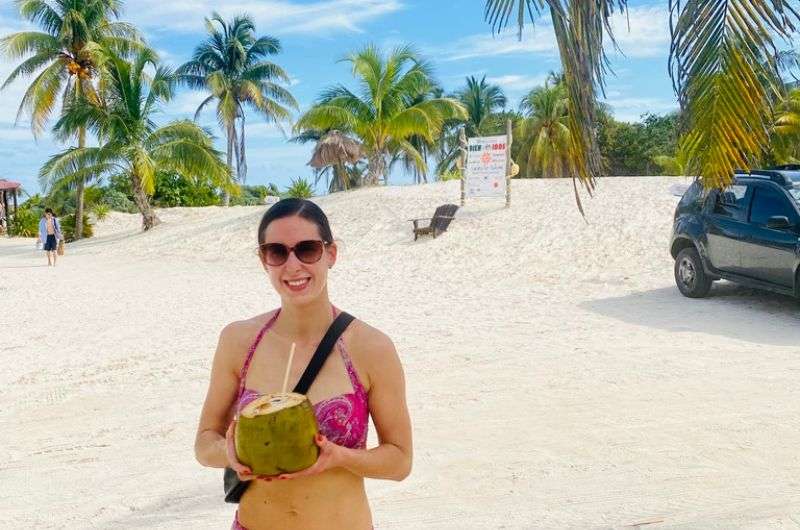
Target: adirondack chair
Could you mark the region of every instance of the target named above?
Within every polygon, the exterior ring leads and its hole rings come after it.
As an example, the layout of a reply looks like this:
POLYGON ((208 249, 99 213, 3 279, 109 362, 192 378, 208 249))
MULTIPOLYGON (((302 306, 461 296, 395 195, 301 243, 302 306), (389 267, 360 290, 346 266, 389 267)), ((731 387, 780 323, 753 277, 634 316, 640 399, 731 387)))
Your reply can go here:
POLYGON ((456 204, 445 204, 436 208, 432 218, 419 218, 410 220, 413 224, 414 240, 416 241, 420 235, 430 234, 435 238, 446 231, 458 208, 456 204), (420 221, 430 220, 429 226, 420 226, 420 221))

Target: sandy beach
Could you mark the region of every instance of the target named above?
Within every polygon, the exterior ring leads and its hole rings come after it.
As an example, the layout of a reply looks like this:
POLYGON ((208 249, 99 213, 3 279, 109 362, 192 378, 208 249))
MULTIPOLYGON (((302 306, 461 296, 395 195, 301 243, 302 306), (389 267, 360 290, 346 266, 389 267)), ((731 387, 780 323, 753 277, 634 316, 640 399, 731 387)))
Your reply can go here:
MULTIPOLYGON (((386 332, 394 341, 405 367, 415 446, 414 471, 404 483, 367 481, 376 529, 593 528, 798 528, 800 521, 800 303, 790 298, 719 282, 707 300, 684 299, 674 286, 668 244, 675 203, 670 187, 687 179, 644 177, 601 179, 596 197, 584 200, 588 224, 578 215, 569 180, 514 180, 511 209, 500 200, 469 201, 442 238, 413 241, 410 218, 430 216, 437 204, 459 201, 459 182, 359 190, 318 198, 341 245, 340 260, 330 276, 330 295, 336 304, 386 332)), ((255 231, 264 206, 159 210, 163 225, 141 234, 139 216, 113 213, 96 227, 96 237, 67 247, 67 255, 52 269, 32 239, 0 239, 0 448, 0 528, 227 529, 235 506, 223 503, 221 471, 202 467, 194 460, 193 441, 218 334, 226 323, 266 311, 280 304, 255 256, 255 231)), ((369 446, 377 441, 371 427, 369 446)))

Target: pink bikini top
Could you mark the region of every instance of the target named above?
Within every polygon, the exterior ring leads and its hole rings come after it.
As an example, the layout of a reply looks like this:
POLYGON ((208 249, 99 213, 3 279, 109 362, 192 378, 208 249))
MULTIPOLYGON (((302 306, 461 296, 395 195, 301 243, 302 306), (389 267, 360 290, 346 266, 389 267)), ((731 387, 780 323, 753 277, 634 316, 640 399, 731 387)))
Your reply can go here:
MULTIPOLYGON (((339 351, 345 366, 354 391, 313 404, 313 407, 320 431, 328 440, 345 447, 362 449, 366 447, 366 443, 368 427, 368 394, 360 381, 341 337, 337 341, 335 348, 339 351)), ((244 387, 248 369, 255 351, 263 336, 272 327, 280 312, 279 308, 258 333, 249 350, 239 376, 240 383, 237 398, 237 411, 241 411, 245 406, 261 395, 258 391, 244 387)))

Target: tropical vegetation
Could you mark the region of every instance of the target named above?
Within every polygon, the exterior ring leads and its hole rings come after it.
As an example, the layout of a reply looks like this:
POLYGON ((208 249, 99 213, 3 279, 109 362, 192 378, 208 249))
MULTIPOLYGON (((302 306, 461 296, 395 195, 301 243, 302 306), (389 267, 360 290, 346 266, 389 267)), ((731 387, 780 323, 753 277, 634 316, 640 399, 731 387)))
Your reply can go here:
POLYGON ((335 85, 325 90, 316 104, 300 116, 295 126, 295 132, 337 130, 357 138, 363 146, 367 161, 365 184, 374 186, 381 180, 386 182, 391 157, 402 157, 409 161, 421 172, 427 172, 427 161, 420 148, 412 139, 417 137, 430 145, 434 144, 447 120, 466 119, 466 111, 461 103, 451 98, 433 96, 437 86, 433 80, 431 65, 409 46, 400 47, 384 55, 376 46, 370 45, 345 57, 359 86, 355 92, 343 85, 335 85))
POLYGON ((122 175, 130 182, 134 201, 141 215, 144 231, 159 223, 149 199, 155 190, 156 176, 159 171, 172 171, 199 182, 205 182, 230 190, 234 187, 231 176, 207 132, 191 121, 175 121, 158 128, 153 118, 161 104, 172 98, 176 76, 167 68, 159 65, 156 55, 149 49, 140 50, 129 62, 105 48, 103 59, 104 76, 103 80, 104 92, 101 101, 82 97, 66 105, 63 114, 54 127, 55 136, 62 138, 70 137, 79 129, 85 127, 92 131, 102 143, 98 146, 70 148, 52 157, 42 168, 40 175, 43 188, 61 187, 77 180, 98 180, 110 175, 122 175), (146 71, 148 67, 153 70, 152 75, 146 71))
POLYGON ((298 178, 281 191, 276 185, 247 185, 246 124, 253 117, 283 129, 298 109, 288 72, 270 60, 283 51, 277 38, 258 35, 252 17, 241 14, 227 20, 213 12, 205 21, 207 37, 175 72, 163 64, 133 26, 120 20, 120 0, 16 0, 19 15, 38 29, 0 37, 0 51, 16 65, 2 88, 22 78, 31 79, 19 105, 18 120, 28 116, 35 138, 51 127, 55 138, 69 147, 51 157, 39 173, 44 196, 31 197, 20 210, 19 231, 26 230, 45 203, 66 217, 75 237, 91 233, 91 224, 113 210, 140 213, 145 231, 159 223, 154 207, 263 204, 268 196, 311 196, 320 185, 329 193, 388 182, 393 169, 401 169, 417 183, 460 178, 466 137, 504 134, 509 120, 513 129, 512 157, 520 169, 518 178, 569 177, 591 193, 600 175, 682 174, 699 175, 708 186, 725 186, 733 170, 762 164, 800 162, 800 53, 776 45, 792 33, 800 18, 793 5, 782 0, 690 0, 669 2, 671 44, 669 64, 679 104, 679 111, 662 115, 645 114, 636 123, 617 120, 601 101, 608 72, 604 48, 614 44, 610 17, 628 10, 628 0, 485 0, 485 20, 498 32, 512 24, 522 40, 525 25, 545 16, 552 21, 562 67, 514 102, 485 75, 467 77, 450 92, 435 81, 432 64, 409 45, 386 51, 370 44, 342 58, 352 76, 351 82, 326 87, 292 125, 294 142, 313 144, 312 179, 298 178), (191 120, 157 123, 157 112, 170 103, 178 86, 206 94, 191 120), (195 122, 213 104, 225 150, 215 150, 213 134, 195 122))
MULTIPOLYGON (((27 113, 34 136, 40 136, 54 110, 82 98, 97 101, 99 96, 94 82, 99 74, 98 48, 105 47, 123 56, 140 47, 141 41, 137 30, 129 24, 117 20, 121 6, 121 0, 60 0, 52 2, 41 0, 16 0, 21 18, 39 27, 42 31, 22 31, 0 38, 0 50, 11 60, 25 59, 11 73, 1 87, 5 88, 20 77, 35 76, 24 95, 19 107, 17 120, 27 113)), ((80 234, 84 207, 84 179, 78 178, 75 182, 78 229, 80 234)), ((84 148, 86 140, 86 128, 79 127, 73 132, 79 148, 84 148)))
MULTIPOLYGON (((285 122, 291 117, 291 110, 297 108, 297 101, 283 85, 290 82, 289 75, 278 65, 264 58, 281 52, 280 40, 270 36, 256 37, 254 21, 249 16, 240 15, 227 22, 217 12, 205 20, 209 38, 195 49, 192 59, 181 66, 176 71, 179 82, 191 88, 211 93, 197 108, 195 120, 208 104, 216 101, 216 117, 226 136, 227 166, 241 184, 246 184, 247 170, 245 131, 246 109, 252 110, 269 122, 285 122)), ((225 193, 225 204, 230 199, 225 193)))

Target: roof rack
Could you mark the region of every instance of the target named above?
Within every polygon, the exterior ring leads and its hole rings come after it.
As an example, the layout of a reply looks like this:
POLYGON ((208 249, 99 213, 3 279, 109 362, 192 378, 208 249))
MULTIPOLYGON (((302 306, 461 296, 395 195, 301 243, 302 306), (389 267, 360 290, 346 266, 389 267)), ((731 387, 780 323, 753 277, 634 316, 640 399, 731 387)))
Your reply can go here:
POLYGON ((800 171, 800 164, 784 164, 782 165, 771 166, 767 168, 764 169, 773 170, 796 171, 800 171))
POLYGON ((791 185, 786 176, 780 172, 782 170, 758 169, 747 171, 739 169, 734 170, 734 175, 750 178, 756 178, 769 180, 783 187, 791 185))

